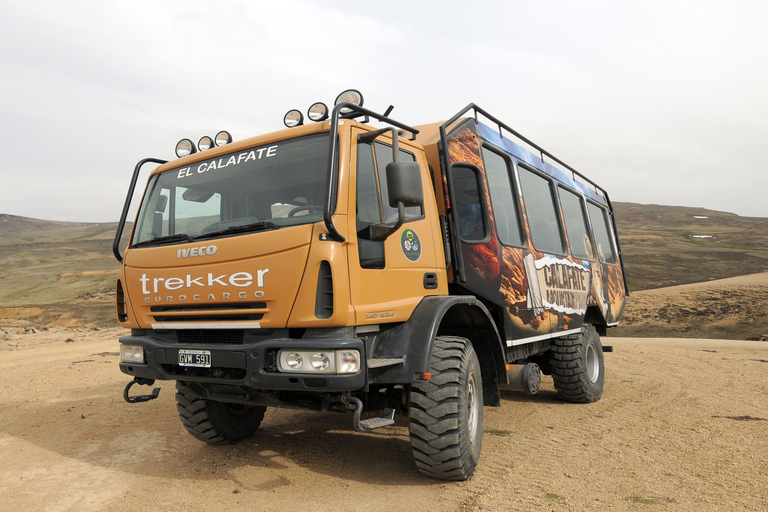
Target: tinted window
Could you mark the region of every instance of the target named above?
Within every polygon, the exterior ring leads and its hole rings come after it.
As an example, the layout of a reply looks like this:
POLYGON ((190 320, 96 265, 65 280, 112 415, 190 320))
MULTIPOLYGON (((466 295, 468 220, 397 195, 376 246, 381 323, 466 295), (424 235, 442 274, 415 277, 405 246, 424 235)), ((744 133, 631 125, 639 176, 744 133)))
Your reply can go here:
POLYGON ((485 168, 488 181, 492 207, 497 232, 499 239, 503 244, 522 246, 522 237, 518 219, 517 206, 514 196, 513 180, 510 180, 509 168, 506 159, 493 151, 483 148, 483 155, 485 162, 485 168))
POLYGON ((550 181, 520 166, 520 178, 525 208, 533 244, 536 249, 543 252, 560 254, 565 253, 554 201, 552 186, 550 181))
POLYGON ((616 263, 616 255, 613 247, 607 215, 604 209, 592 203, 588 203, 588 210, 599 257, 601 261, 608 263, 616 263))
POLYGON ((460 225, 460 232, 462 239, 469 241, 478 241, 486 239, 486 229, 482 210, 478 179, 476 174, 471 168, 460 166, 453 166, 450 171, 456 200, 455 213, 460 225))
POLYGON ((572 255, 577 258, 595 260, 591 242, 588 233, 586 220, 582 201, 580 197, 574 193, 560 187, 560 201, 563 214, 569 243, 572 255))

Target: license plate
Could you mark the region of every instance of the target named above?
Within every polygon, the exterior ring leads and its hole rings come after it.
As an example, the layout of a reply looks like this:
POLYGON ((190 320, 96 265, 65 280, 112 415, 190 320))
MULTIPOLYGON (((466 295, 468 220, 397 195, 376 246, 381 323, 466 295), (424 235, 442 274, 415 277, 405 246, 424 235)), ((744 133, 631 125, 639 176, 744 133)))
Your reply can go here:
POLYGON ((204 350, 179 350, 178 357, 178 363, 180 366, 193 367, 202 367, 207 368, 211 367, 211 355, 210 351, 204 350))

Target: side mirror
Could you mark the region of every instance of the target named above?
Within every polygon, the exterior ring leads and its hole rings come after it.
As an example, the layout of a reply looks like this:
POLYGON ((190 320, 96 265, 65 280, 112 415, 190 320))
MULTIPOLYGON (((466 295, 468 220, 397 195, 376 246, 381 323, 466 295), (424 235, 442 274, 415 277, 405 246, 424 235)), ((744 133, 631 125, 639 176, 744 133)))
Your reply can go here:
POLYGON ((418 206, 423 206, 424 200, 420 166, 415 162, 394 161, 386 166, 386 174, 389 205, 398 209, 398 220, 394 225, 376 224, 370 226, 371 240, 378 241, 385 240, 399 229, 405 221, 405 207, 418 206))
POLYGON ((424 200, 420 166, 415 162, 394 161, 386 166, 386 175, 388 191, 389 206, 398 207, 398 202, 402 202, 404 207, 423 206, 424 200))

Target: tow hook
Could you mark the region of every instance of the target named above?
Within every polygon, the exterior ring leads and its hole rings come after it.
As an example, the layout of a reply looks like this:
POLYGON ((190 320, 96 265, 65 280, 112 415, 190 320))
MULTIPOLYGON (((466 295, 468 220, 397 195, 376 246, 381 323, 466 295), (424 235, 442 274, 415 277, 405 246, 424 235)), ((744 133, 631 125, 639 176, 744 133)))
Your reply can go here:
POLYGON ((124 398, 127 403, 139 403, 149 401, 157 398, 161 388, 154 388, 151 394, 145 395, 129 396, 129 390, 135 384, 152 386, 156 382, 152 379, 146 379, 138 377, 128 383, 124 390, 124 398))
POLYGON ((364 420, 360 419, 363 409, 363 405, 362 401, 354 397, 349 397, 348 400, 354 404, 355 408, 354 425, 354 429, 359 432, 367 432, 376 428, 392 425, 395 423, 394 419, 395 409, 385 409, 381 417, 375 418, 371 418, 364 420))

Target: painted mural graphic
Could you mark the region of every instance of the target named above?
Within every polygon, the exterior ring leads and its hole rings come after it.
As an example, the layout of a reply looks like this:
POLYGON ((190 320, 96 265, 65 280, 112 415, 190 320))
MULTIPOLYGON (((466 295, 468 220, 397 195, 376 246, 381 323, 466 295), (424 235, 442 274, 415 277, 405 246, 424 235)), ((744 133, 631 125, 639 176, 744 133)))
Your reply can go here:
MULTIPOLYGON (((590 258, 583 260, 567 255, 548 254, 536 250, 530 242, 531 235, 523 197, 517 193, 523 230, 523 248, 501 244, 497 238, 495 213, 488 200, 491 196, 482 157, 481 144, 474 121, 470 120, 458 126, 448 137, 448 154, 450 162, 460 165, 452 167, 451 174, 455 203, 452 207, 453 222, 460 222, 462 241, 460 245, 464 262, 466 282, 460 284, 470 291, 490 300, 504 311, 505 335, 509 346, 529 338, 544 337, 550 334, 580 327, 589 309, 597 309, 608 325, 618 321, 624 305, 625 291, 620 267, 599 262, 590 240, 584 240, 590 251, 590 258), (473 200, 480 201, 486 225, 470 230, 465 228, 471 224, 464 219, 479 212, 471 206, 473 200), (460 167, 463 162, 482 171, 478 176, 460 167), (482 195, 473 190, 472 176, 477 176, 482 195)), ((523 150, 526 163, 541 170, 544 164, 523 150)), ((444 174, 443 180, 446 191, 449 177, 444 174)), ((522 160, 519 156, 506 151, 515 159, 522 160)))

